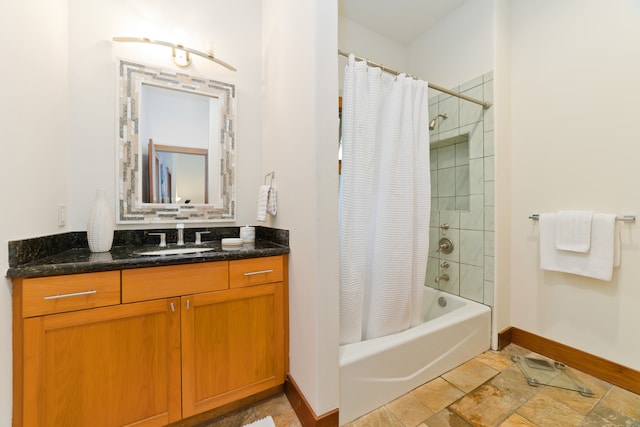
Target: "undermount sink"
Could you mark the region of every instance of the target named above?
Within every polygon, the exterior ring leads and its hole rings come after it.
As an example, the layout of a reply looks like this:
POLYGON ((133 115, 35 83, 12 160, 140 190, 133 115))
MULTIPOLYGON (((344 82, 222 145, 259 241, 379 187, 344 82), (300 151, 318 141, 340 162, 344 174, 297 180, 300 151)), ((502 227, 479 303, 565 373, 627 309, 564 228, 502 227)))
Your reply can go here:
POLYGON ((176 255, 198 253, 215 250, 212 248, 170 248, 168 249, 162 249, 147 251, 139 252, 135 253, 138 255, 151 256, 176 255))

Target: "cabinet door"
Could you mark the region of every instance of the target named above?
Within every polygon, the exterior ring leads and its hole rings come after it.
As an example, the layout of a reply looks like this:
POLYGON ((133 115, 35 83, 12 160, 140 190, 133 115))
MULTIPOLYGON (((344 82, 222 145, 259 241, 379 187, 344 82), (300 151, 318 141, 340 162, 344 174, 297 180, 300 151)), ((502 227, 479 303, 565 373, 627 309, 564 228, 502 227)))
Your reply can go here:
POLYGON ((28 318, 24 322, 24 426, 94 426, 161 426, 180 419, 180 299, 176 298, 28 318))
POLYGON ((211 409, 270 388, 283 383, 285 362, 284 347, 284 314, 283 283, 271 284, 182 297, 182 306, 183 416, 185 417, 211 409))

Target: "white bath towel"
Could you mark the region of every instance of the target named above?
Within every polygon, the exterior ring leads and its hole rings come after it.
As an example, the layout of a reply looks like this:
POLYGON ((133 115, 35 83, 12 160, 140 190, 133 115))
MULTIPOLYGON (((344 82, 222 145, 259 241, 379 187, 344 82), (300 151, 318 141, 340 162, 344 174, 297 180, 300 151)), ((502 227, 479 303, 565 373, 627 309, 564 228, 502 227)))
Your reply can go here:
POLYGON ((277 194, 276 189, 272 186, 271 185, 268 194, 267 209, 267 213, 274 216, 277 214, 277 194))
POLYGON ((540 214, 540 269, 569 273, 608 281, 612 280, 613 268, 620 264, 620 244, 616 227, 615 214, 603 214, 597 213, 593 215, 591 231, 591 249, 586 253, 558 250, 556 246, 556 232, 557 214, 540 214))
POLYGON ((556 224, 556 245, 557 249, 561 250, 585 253, 589 251, 591 246, 591 234, 593 211, 559 211, 557 215, 556 224))
POLYGON ((617 223, 614 218, 614 252, 613 267, 616 268, 620 266, 621 262, 621 250, 620 233, 617 224, 617 223))
POLYGON ((270 186, 268 185, 261 185, 259 191, 258 199, 257 216, 257 221, 264 222, 266 221, 267 212, 267 208, 268 198, 270 186))

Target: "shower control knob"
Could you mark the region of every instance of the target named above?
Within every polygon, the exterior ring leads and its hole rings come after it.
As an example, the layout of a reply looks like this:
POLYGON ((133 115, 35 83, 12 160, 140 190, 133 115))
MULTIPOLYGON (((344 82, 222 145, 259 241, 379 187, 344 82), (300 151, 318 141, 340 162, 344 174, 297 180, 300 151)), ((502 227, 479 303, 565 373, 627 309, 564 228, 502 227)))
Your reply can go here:
POLYGON ((440 227, 444 230, 448 230, 450 227, 448 223, 444 223, 443 225, 442 223, 440 227))
POLYGON ((448 238, 444 237, 439 240, 439 249, 435 252, 441 252, 445 254, 449 254, 453 251, 454 247, 453 242, 448 238))
POLYGON ((447 261, 443 261, 440 265, 441 268, 449 268, 450 266, 450 265, 447 261))

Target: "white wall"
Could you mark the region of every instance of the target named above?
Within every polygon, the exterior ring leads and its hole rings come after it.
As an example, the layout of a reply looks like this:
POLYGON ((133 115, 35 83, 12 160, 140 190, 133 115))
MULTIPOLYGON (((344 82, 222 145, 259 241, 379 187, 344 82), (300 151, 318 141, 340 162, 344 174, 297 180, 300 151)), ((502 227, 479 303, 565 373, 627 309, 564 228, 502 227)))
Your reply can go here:
MULTIPOLYGON (((338 48, 341 50, 383 65, 386 67, 403 72, 407 72, 408 64, 408 49, 406 45, 381 35, 358 23, 342 16, 338 16, 338 48)), ((340 93, 342 92, 345 65, 347 64, 347 58, 339 55, 338 62, 340 93)))
MULTIPOLYGON (((141 0, 134 3, 124 0, 105 1, 95 0, 69 0, 69 146, 69 227, 73 230, 85 230, 88 213, 96 188, 106 188, 109 200, 115 200, 115 128, 116 63, 118 57, 134 60, 174 69, 179 69, 171 60, 171 50, 165 47, 142 44, 115 43, 110 40, 114 36, 148 36, 162 40, 174 41, 174 28, 181 28, 188 33, 188 46, 198 50, 205 50, 209 39, 215 44, 215 54, 238 69, 235 73, 200 57, 194 57, 186 72, 235 83, 237 91, 237 173, 240 178, 237 183, 237 224, 254 224, 258 190, 263 178, 260 174, 261 150, 261 60, 260 51, 261 29, 261 8, 259 0, 237 2, 226 0, 202 1, 141 0)), ((137 225, 127 228, 141 228, 137 225)))
MULTIPOLYGON (((493 70, 494 62, 494 30, 495 0, 473 0, 464 3, 415 40, 406 45, 387 38, 345 17, 339 16, 339 48, 401 72, 406 72, 433 83, 449 88, 456 86, 493 70)), ((340 57, 339 68, 341 77, 346 59, 340 57)), ((430 96, 439 93, 434 91, 430 96)))
POLYGON ((494 83, 494 112, 495 176, 495 268, 494 309, 492 314, 493 330, 492 348, 498 348, 497 333, 507 327, 511 325, 511 211, 512 195, 511 186, 511 123, 510 106, 511 90, 510 23, 510 0, 496 0, 495 30, 494 43, 495 48, 494 83))
MULTIPOLYGON (((451 88, 493 70, 494 62, 494 32, 495 0, 472 0, 464 3, 418 38, 409 45, 409 58, 407 72, 414 74, 425 80, 447 88, 451 88)), ((437 93, 433 92, 430 96, 437 93)))
POLYGON ((637 125, 640 114, 640 56, 640 3, 632 0, 614 0, 605 2, 594 0, 546 0, 542 1, 514 0, 512 4, 511 29, 512 236, 511 243, 512 325, 635 369, 640 369, 640 342, 637 338, 637 329, 640 322, 640 262, 640 224, 621 225, 622 245, 622 264, 610 282, 542 271, 538 267, 538 226, 527 217, 532 213, 551 212, 563 209, 583 209, 620 214, 640 212, 638 193, 640 148, 637 125))
POLYGON ((337 151, 338 146, 337 89, 337 3, 320 0, 302 2, 295 0, 263 0, 263 52, 264 68, 263 139, 264 144, 262 172, 275 171, 278 194, 278 214, 272 225, 290 230, 290 372, 317 415, 321 415, 338 407, 338 287, 337 212, 338 194, 337 151))
MULTIPOLYGON (((47 1, 1 2, 0 7, 0 34, 7 43, 5 47, 6 60, 0 68, 0 127, 2 134, 0 141, 0 179, 3 184, 2 220, 0 224, 0 270, 4 273, 8 267, 7 241, 54 233, 65 231, 57 226, 57 207, 59 203, 66 204, 68 195, 67 180, 68 172, 67 143, 67 9, 65 0, 47 1)), ((11 286, 10 280, 4 280, 0 290, 0 426, 11 426, 12 403, 11 286)))

